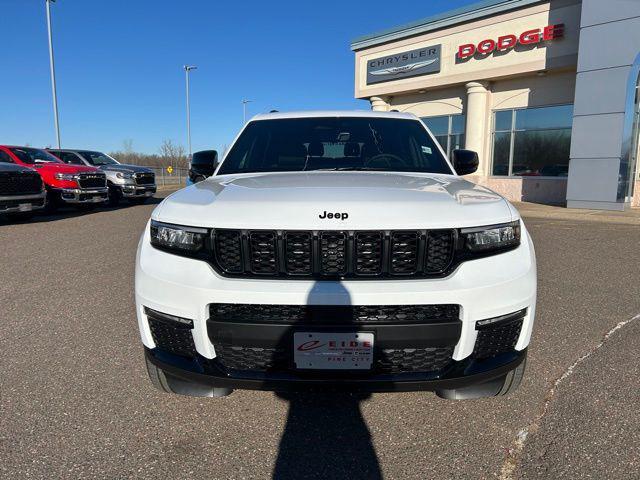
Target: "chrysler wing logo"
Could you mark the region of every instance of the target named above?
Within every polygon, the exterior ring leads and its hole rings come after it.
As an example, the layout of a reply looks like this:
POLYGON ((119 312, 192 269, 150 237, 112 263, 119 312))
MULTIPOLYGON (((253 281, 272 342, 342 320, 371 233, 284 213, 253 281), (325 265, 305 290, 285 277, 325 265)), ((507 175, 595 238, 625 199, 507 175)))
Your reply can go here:
POLYGON ((412 71, 420 69, 433 64, 439 59, 437 58, 401 66, 382 69, 368 72, 371 75, 377 76, 386 75, 395 75, 412 71))

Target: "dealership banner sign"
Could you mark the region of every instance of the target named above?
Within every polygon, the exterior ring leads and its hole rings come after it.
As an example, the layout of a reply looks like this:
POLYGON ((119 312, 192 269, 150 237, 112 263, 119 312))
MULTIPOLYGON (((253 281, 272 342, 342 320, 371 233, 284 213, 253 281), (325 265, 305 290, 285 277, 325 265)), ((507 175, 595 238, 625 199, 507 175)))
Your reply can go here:
POLYGON ((441 68, 441 45, 431 46, 374 59, 367 62, 367 84, 372 84, 430 74, 439 73, 441 68))

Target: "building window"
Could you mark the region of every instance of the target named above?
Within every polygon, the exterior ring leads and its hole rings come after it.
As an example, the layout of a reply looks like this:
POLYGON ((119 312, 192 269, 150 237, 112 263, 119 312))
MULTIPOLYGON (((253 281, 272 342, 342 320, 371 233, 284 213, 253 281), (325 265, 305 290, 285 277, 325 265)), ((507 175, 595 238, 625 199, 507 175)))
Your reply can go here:
POLYGON ((451 115, 428 117, 421 118, 427 126, 440 144, 448 157, 453 150, 464 148, 465 142, 465 115, 461 114, 451 115))
POLYGON ((573 112, 573 104, 556 106, 495 111, 493 121, 493 158, 492 175, 497 176, 543 176, 566 177, 568 173, 573 112))

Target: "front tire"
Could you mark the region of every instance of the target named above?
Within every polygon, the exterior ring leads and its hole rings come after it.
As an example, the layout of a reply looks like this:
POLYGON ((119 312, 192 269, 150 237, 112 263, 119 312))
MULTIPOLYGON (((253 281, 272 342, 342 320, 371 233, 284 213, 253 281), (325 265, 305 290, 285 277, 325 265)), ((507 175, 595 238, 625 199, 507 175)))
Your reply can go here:
POLYGON ((51 191, 47 191, 45 204, 45 208, 42 210, 46 214, 53 214, 58 208, 60 203, 59 196, 51 191))
POLYGON ((115 187, 109 186, 108 193, 108 206, 115 207, 119 204, 121 197, 121 193, 119 189, 115 187))
POLYGON ((523 379, 526 368, 526 362, 527 364, 526 357, 523 362, 514 369, 507 373, 506 377, 505 375, 503 386, 496 396, 501 396, 508 395, 512 393, 518 389, 523 379))
POLYGON ((230 395, 234 390, 226 388, 218 388, 208 385, 186 381, 167 373, 152 363, 149 358, 145 357, 146 366, 149 379, 153 386, 158 390, 165 393, 180 394, 178 395, 201 397, 222 397, 230 395))
POLYGON ((445 390, 439 390, 435 392, 438 397, 451 400, 464 400, 494 397, 509 395, 518 389, 522 381, 526 369, 527 357, 515 368, 504 375, 488 382, 457 389, 445 390))
POLYGON ((35 214, 34 210, 29 212, 24 212, 12 213, 8 214, 8 218, 13 221, 26 221, 32 219, 35 214))

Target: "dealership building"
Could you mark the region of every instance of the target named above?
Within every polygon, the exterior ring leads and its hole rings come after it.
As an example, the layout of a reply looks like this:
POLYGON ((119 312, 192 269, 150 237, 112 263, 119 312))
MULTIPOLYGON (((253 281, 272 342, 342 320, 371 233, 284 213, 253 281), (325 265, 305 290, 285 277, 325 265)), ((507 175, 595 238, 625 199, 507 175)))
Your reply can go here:
POLYGON ((369 101, 373 110, 411 112, 424 120, 447 153, 459 147, 473 150, 479 153, 480 167, 471 180, 487 186, 513 200, 566 205, 571 208, 589 208, 619 210, 640 205, 638 154, 639 146, 640 0, 486 0, 478 3, 357 39, 350 45, 355 53, 355 97, 369 101))

